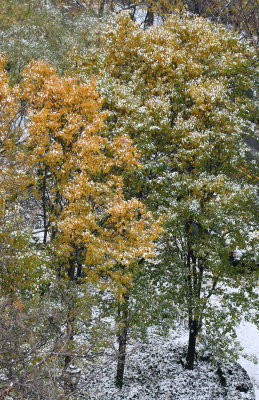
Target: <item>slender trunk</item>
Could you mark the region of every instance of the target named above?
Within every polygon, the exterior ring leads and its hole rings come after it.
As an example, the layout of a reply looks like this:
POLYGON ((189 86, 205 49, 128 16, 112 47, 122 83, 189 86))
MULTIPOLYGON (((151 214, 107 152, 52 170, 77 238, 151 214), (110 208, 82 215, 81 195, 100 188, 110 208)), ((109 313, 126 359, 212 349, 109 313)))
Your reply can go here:
MULTIPOLYGON (((127 301, 126 304, 123 304, 122 319, 123 326, 118 336, 119 348, 119 352, 117 366, 117 371, 115 383, 117 387, 122 388, 123 384, 126 355, 127 336, 128 332, 128 310, 127 301)), ((120 314, 121 313, 119 309, 119 316, 120 314)))
POLYGON ((194 12, 195 14, 200 15, 200 9, 199 2, 196 0, 194 3, 194 12))
POLYGON ((82 278, 82 265, 80 262, 77 267, 77 273, 76 280, 80 280, 78 279, 82 278))
POLYGON ((101 17, 102 17, 104 12, 105 0, 101 0, 100 3, 98 12, 98 16, 101 17))
POLYGON ((188 272, 187 276, 188 294, 188 303, 189 325, 189 335, 188 348, 186 360, 186 369, 193 370, 194 366, 195 355, 196 345, 196 340, 199 328, 199 321, 195 315, 195 311, 197 304, 197 302, 200 298, 201 283, 202 273, 197 273, 197 259, 192 249, 190 247, 187 254, 187 266, 188 272))
POLYGON ((70 258, 69 260, 69 264, 68 275, 71 282, 74 282, 75 280, 75 262, 73 258, 70 258))
POLYGON ((45 168, 44 173, 42 191, 42 199, 43 211, 43 215, 44 233, 43 242, 44 246, 47 242, 48 228, 49 227, 47 217, 47 200, 46 191, 47 173, 47 168, 45 168))
MULTIPOLYGON (((74 302, 72 296, 69 300, 68 311, 67 315, 66 328, 66 335, 67 345, 68 349, 69 349, 71 341, 73 340, 73 331, 74 313, 74 309, 73 304, 74 302)), ((65 358, 65 367, 66 367, 70 364, 71 360, 71 357, 68 350, 68 353, 65 358)))
POLYGON ((198 324, 197 320, 190 318, 189 319, 189 335, 188 350, 186 360, 186 368, 189 370, 193 370, 194 366, 195 355, 196 345, 196 340, 198 332, 198 328, 199 324, 198 324))
MULTIPOLYGON (((56 190, 55 195, 55 197, 51 206, 51 212, 55 217, 57 221, 59 219, 63 209, 62 202, 62 196, 59 191, 60 190, 56 190)), ((58 232, 57 226, 53 225, 55 226, 52 225, 50 237, 51 237, 51 241, 54 240, 58 232)), ((59 183, 58 178, 54 176, 57 186, 59 183)))
POLYGON ((74 336, 73 323, 74 319, 73 310, 73 300, 72 296, 69 300, 68 311, 67 315, 66 328, 66 342, 67 340, 66 347, 66 353, 64 363, 64 373, 65 371, 64 378, 64 385, 65 391, 66 393, 70 393, 71 389, 71 383, 70 374, 67 372, 70 365, 72 361, 71 350, 70 346, 74 336))
POLYGON ((124 327, 122 330, 121 334, 119 336, 119 354, 117 366, 116 382, 116 386, 120 388, 122 388, 123 384, 124 374, 125 365, 126 355, 127 332, 127 327, 124 327))
POLYGON ((144 27, 146 28, 153 25, 154 23, 154 13, 151 9, 150 6, 147 10, 147 11, 144 23, 144 27))

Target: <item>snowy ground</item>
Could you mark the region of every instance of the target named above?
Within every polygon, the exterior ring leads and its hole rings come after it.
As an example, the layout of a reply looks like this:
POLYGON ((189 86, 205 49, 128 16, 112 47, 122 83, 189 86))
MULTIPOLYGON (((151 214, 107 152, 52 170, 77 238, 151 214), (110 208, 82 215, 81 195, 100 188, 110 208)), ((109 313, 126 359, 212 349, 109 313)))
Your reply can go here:
POLYGON ((125 374, 124 385, 122 390, 117 389, 114 384, 114 376, 116 369, 116 363, 111 363, 97 376, 88 384, 87 391, 82 392, 78 399, 103 400, 254 400, 254 389, 245 370, 236 364, 220 365, 212 365, 209 359, 201 359, 193 371, 187 371, 181 363, 186 347, 187 336, 185 330, 181 332, 171 332, 170 336, 165 338, 153 333, 149 334, 149 342, 145 344, 132 343, 129 347, 129 352, 125 374), (135 346, 135 351, 131 351, 135 346))
MULTIPOLYGON (((251 358, 256 355, 259 363, 259 331, 256 326, 250 323, 245 322, 238 327, 237 332, 238 338, 241 344, 244 349, 244 352, 248 354, 251 358)), ((259 364, 255 364, 250 360, 240 356, 239 362, 247 372, 254 386, 256 396, 256 400, 259 400, 259 364)))

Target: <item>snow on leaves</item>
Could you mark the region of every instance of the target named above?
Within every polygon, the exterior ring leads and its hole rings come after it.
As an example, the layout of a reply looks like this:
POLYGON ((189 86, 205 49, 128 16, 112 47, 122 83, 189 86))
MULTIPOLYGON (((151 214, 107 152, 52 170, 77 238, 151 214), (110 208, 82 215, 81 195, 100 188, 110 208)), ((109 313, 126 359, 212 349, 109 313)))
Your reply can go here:
MULTIPOLYGON (((67 268, 71 268, 71 260, 74 249, 81 249, 85 274, 97 278, 101 269, 103 277, 107 274, 115 281, 114 289, 120 286, 121 274, 109 272, 116 264, 130 265, 140 257, 147 257, 154 254, 153 241, 160 230, 159 223, 153 222, 151 214, 147 212, 144 205, 136 199, 125 200, 123 193, 123 183, 122 174, 140 167, 139 158, 130 138, 125 133, 112 140, 102 134, 107 113, 100 111, 103 102, 96 90, 94 81, 87 84, 78 81, 78 77, 60 77, 54 68, 43 62, 39 61, 31 63, 25 70, 23 82, 23 98, 26 102, 29 121, 27 126, 29 135, 25 145, 24 155, 28 169, 38 169, 47 171, 47 176, 41 173, 37 175, 35 188, 41 197, 43 184, 48 192, 48 203, 50 227, 50 235, 55 238, 56 252, 67 268)), ((124 273, 124 281, 131 278, 131 274, 124 273)))

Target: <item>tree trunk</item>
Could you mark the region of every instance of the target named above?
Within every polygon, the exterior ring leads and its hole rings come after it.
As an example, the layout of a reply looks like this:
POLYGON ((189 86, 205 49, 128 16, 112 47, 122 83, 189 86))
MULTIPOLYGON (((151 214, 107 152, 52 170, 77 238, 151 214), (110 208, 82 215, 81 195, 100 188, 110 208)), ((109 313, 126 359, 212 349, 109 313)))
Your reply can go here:
POLYGON ((147 11, 144 23, 144 27, 146 28, 152 26, 154 23, 154 13, 151 9, 151 8, 150 6, 147 10, 147 11))
POLYGON ((116 386, 120 388, 122 388, 123 384, 124 374, 125 365, 126 355, 127 332, 127 327, 124 327, 122 330, 121 334, 119 336, 119 354, 117 366, 116 382, 116 386))
POLYGON ((98 11, 98 17, 102 17, 104 12, 105 0, 101 0, 100 3, 98 11))
MULTIPOLYGON (((121 329, 121 331, 118 336, 119 348, 119 352, 117 366, 117 371, 115 385, 121 389, 123 385, 124 374, 126 355, 127 336, 128 330, 128 307, 127 303, 128 297, 126 300, 126 305, 125 303, 123 304, 122 319, 123 326, 121 329)), ((120 308, 119 310, 119 316, 120 314, 120 308)))
POLYGON ((47 193, 46 195, 47 189, 47 168, 45 167, 43 179, 42 188, 42 199, 43 213, 43 217, 44 231, 43 244, 46 245, 47 241, 48 231, 49 225, 47 215, 47 193))
POLYGON ((69 264, 68 275, 71 282, 74 282, 75 280, 75 261, 73 257, 72 256, 69 260, 69 264))
POLYGON ((186 360, 186 369, 191 370, 193 370, 194 366, 195 353, 196 347, 196 340, 198 332, 198 325, 199 327, 197 320, 190 318, 189 319, 189 335, 188 350, 186 360))
POLYGON ((71 389, 70 381, 70 377, 67 373, 68 368, 70 365, 72 361, 70 345, 73 340, 74 335, 73 334, 73 323, 74 319, 73 312, 73 300, 72 296, 69 300, 68 311, 66 325, 66 341, 67 339, 66 348, 66 353, 64 363, 64 373, 65 371, 64 378, 64 388, 66 393, 70 393, 71 389))
POLYGON ((79 278, 82 278, 82 264, 80 263, 78 263, 77 268, 77 274, 76 279, 77 281, 81 279, 79 278))

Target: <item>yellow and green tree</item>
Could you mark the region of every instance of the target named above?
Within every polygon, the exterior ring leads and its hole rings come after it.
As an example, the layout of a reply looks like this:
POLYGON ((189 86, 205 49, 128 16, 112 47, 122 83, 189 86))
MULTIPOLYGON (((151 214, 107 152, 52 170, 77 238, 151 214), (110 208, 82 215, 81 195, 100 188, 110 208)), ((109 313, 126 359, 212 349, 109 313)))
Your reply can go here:
MULTIPOLYGON (((87 84, 80 81, 79 77, 60 76, 54 67, 42 61, 33 61, 25 70, 20 88, 11 89, 4 67, 5 60, 1 59, 2 86, 1 91, 1 128, 2 150, 1 220, 9 221, 11 208, 16 204, 21 212, 21 228, 17 218, 14 223, 1 226, 2 249, 1 288, 5 290, 5 296, 10 295, 15 287, 26 291, 28 299, 35 293, 35 304, 29 304, 36 309, 48 298, 51 283, 66 292, 68 298, 62 306, 67 317, 59 322, 64 325, 67 333, 64 338, 63 351, 56 359, 59 366, 63 359, 66 368, 77 356, 78 343, 73 338, 81 327, 79 318, 89 318, 92 295, 88 291, 88 285, 93 283, 102 290, 109 290, 118 305, 123 303, 128 290, 132 287, 135 271, 140 259, 154 256, 154 240, 162 230, 141 201, 133 197, 125 198, 123 183, 125 176, 140 168, 139 155, 126 133, 109 140, 106 134, 105 121, 108 113, 101 111, 103 100, 99 97, 94 79, 87 84), (21 201, 27 194, 33 198, 43 221, 43 247, 35 248, 32 238, 28 235, 22 214, 30 211, 21 209, 21 201), (18 127, 17 116, 21 107, 25 116, 23 129, 18 127), (47 260, 40 259, 44 247, 48 253, 47 260)), ((26 298, 21 298, 21 307, 27 310, 26 298)), ((15 364, 19 373, 19 365, 15 364)), ((97 326, 92 329, 98 331, 97 326)))
POLYGON ((100 273, 109 275, 115 281, 120 281, 122 274, 113 267, 119 263, 128 266, 139 257, 151 255, 154 250, 153 239, 157 236, 158 224, 152 221, 151 215, 140 201, 135 198, 126 200, 123 193, 123 174, 140 167, 139 158, 131 139, 124 133, 112 140, 105 135, 104 120, 108 113, 100 111, 103 101, 97 93, 94 80, 87 84, 78 81, 78 77, 60 77, 54 68, 43 62, 33 62, 25 71, 23 78, 23 100, 27 102, 28 136, 24 144, 24 149, 19 156, 24 158, 25 172, 28 176, 28 182, 34 185, 36 194, 41 197, 43 210, 46 217, 44 242, 46 243, 48 233, 51 244, 55 246, 55 251, 63 268, 62 275, 66 271, 72 280, 76 279, 76 269, 79 274, 79 259, 84 267, 87 276, 97 279, 100 273))
MULTIPOLYGON (((104 101, 99 97, 94 79, 86 83, 80 82, 79 77, 59 76, 56 69, 43 62, 33 62, 26 69, 23 76, 23 100, 26 104, 28 136, 19 157, 24 161, 23 176, 27 176, 28 185, 33 185, 36 197, 41 200, 44 229, 43 243, 50 249, 58 275, 69 282, 86 283, 93 283, 102 290, 112 291, 117 308, 121 308, 134 284, 134 277, 139 268, 139 259, 155 256, 154 241, 161 231, 159 220, 155 221, 142 202, 135 197, 124 196, 124 177, 141 168, 139 156, 129 136, 123 133, 113 138, 107 137, 107 129, 105 125, 106 111, 100 111, 104 101)), ((73 341, 75 321, 75 306, 71 305, 68 319, 71 341, 73 341)), ((119 351, 120 355, 119 360, 124 356, 124 348, 120 345, 119 351)), ((66 367, 72 359, 69 355, 65 361, 66 367)), ((128 326, 124 317, 123 325, 128 326)))
POLYGON ((161 286, 161 295, 168 303, 171 298, 171 313, 177 310, 188 319, 190 336, 186 364, 189 369, 193 369, 197 336, 209 344, 222 355, 221 344, 224 353, 228 346, 227 331, 234 336, 233 327, 240 317, 238 307, 243 303, 245 310, 248 302, 254 299, 252 291, 256 281, 249 263, 253 264, 253 254, 256 243, 256 219, 254 211, 256 206, 256 190, 249 172, 250 168, 244 137, 254 135, 255 101, 251 93, 255 83, 257 59, 255 50, 247 43, 241 43, 234 33, 203 18, 181 12, 175 14, 160 26, 154 26, 145 31, 133 22, 129 13, 121 13, 105 30, 101 50, 93 49, 86 54, 75 54, 76 66, 82 77, 93 69, 98 78, 97 84, 105 98, 104 108, 109 111, 107 123, 111 137, 127 131, 140 153, 143 166, 139 173, 128 178, 128 193, 134 194, 158 214, 165 216, 165 235, 161 245, 160 261, 152 279, 161 286), (230 253, 237 247, 244 250, 250 246, 251 257, 236 269, 230 261, 230 253), (225 324, 219 323, 225 314, 225 324), (216 297, 221 302, 213 302, 216 297), (230 291, 231 286, 236 292, 230 291))

